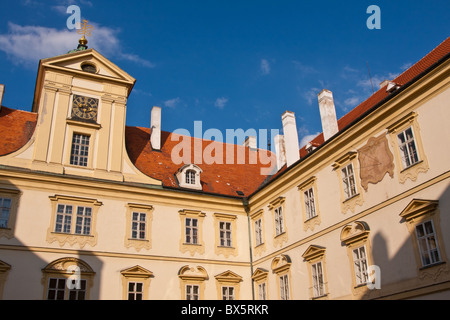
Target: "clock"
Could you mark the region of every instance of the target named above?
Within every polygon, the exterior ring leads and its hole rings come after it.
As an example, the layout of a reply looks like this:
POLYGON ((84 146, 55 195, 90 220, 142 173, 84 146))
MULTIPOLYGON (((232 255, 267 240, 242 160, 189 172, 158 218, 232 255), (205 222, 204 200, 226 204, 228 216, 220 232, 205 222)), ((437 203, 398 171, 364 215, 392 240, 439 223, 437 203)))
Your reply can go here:
POLYGON ((78 95, 74 95, 73 97, 72 118, 75 119, 92 121, 96 122, 97 118, 98 108, 98 99, 78 95))

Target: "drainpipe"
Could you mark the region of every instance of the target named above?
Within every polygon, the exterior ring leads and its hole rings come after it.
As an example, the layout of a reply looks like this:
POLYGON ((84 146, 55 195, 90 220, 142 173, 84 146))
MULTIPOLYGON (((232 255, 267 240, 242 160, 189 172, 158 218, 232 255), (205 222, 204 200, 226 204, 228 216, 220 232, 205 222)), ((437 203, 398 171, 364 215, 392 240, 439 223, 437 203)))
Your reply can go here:
MULTIPOLYGON (((250 210, 248 206, 248 201, 247 197, 243 197, 242 200, 246 214, 247 214, 248 227, 249 243, 250 262, 251 272, 251 276, 253 275, 253 263, 252 244, 252 238, 250 216, 249 214, 250 210)), ((255 300, 254 284, 254 280, 251 278, 252 299, 253 300, 255 300)))

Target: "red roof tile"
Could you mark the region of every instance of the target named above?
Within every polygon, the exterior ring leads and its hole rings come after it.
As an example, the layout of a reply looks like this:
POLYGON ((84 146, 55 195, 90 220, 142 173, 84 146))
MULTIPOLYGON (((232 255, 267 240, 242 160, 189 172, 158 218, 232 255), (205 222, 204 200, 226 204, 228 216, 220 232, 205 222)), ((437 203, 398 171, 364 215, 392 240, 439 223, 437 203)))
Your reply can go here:
POLYGON ((26 144, 33 134, 36 124, 37 114, 8 108, 2 106, 0 112, 0 135, 1 139, 0 148, 0 156, 6 155, 15 151, 16 151, 26 144))
MULTIPOLYGON (((203 192, 214 193, 224 195, 240 197, 237 191, 241 191, 246 197, 259 187, 268 175, 267 173, 261 174, 261 168, 270 168, 270 164, 261 163, 265 160, 260 159, 260 152, 266 151, 252 151, 247 147, 233 145, 207 140, 202 140, 198 138, 183 136, 190 142, 191 150, 191 162, 199 166, 203 171, 200 178, 203 192), (222 159, 221 163, 214 163, 210 164, 198 163, 193 159, 194 153, 200 151, 200 147, 196 150, 195 145, 200 142, 202 146, 201 150, 202 154, 210 155, 212 149, 218 150, 222 150, 222 156, 217 156, 218 162, 222 159), (226 159, 226 150, 227 146, 233 148, 233 158, 231 161, 226 159), (245 161, 241 164, 238 163, 238 154, 245 154, 245 161), (250 161, 251 157, 258 160, 251 164, 250 161)), ((161 151, 153 151, 150 144, 150 129, 138 127, 126 127, 126 143, 128 154, 131 160, 140 171, 153 178, 161 181, 165 187, 179 188, 175 175, 178 169, 187 163, 177 164, 172 161, 172 151, 182 140, 182 136, 172 133, 162 131, 161 136, 161 151)), ((271 160, 271 165, 275 166, 275 155, 270 152, 271 160)), ((216 156, 213 152, 212 156, 216 156)), ((201 162, 205 162, 203 158, 201 162)))

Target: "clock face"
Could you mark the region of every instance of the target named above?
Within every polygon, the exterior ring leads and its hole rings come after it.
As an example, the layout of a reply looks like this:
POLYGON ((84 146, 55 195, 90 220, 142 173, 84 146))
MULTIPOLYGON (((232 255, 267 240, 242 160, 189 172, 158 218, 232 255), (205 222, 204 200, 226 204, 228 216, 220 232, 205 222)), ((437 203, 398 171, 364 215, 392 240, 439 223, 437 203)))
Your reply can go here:
POLYGON ((72 118, 76 118, 84 120, 90 120, 95 121, 97 120, 98 104, 98 99, 87 97, 76 95, 73 96, 72 118))

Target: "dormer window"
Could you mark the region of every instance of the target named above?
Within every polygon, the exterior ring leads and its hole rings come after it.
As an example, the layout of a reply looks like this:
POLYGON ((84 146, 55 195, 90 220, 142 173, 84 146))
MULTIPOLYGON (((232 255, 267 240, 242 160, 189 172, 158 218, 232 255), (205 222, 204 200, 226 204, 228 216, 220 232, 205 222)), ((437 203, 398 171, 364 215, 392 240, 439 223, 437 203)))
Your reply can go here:
POLYGON ((202 187, 200 177, 202 171, 200 167, 194 164, 187 164, 178 169, 178 170, 175 175, 178 181, 180 187, 190 188, 191 189, 202 190, 202 187))

